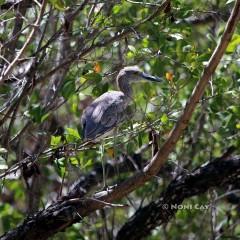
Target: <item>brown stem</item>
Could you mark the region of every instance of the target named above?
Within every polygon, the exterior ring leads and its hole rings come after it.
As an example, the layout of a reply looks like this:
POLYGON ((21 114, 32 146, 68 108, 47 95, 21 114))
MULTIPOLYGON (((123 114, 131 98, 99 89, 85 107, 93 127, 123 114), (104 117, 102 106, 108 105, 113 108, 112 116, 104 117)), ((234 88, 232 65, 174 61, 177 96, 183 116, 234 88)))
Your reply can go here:
POLYGON ((0 86, 5 81, 12 72, 12 71, 16 65, 19 59, 22 57, 28 46, 31 42, 36 31, 36 29, 39 25, 42 19, 42 17, 44 13, 47 1, 45 0, 43 0, 41 9, 38 17, 36 21, 32 26, 33 28, 26 40, 23 46, 15 58, 9 65, 3 74, 0 79, 0 86))

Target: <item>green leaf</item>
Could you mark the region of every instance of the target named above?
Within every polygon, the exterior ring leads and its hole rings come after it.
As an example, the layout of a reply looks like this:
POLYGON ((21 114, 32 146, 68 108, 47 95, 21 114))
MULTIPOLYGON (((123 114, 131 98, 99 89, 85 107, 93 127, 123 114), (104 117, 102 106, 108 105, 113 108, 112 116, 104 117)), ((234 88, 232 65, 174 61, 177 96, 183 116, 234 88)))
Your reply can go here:
POLYGON ((66 138, 67 142, 74 142, 80 139, 81 139, 81 138, 77 130, 72 128, 66 128, 67 134, 66 133, 66 138))
POLYGON ((65 1, 61 0, 49 0, 49 1, 52 5, 53 7, 61 11, 65 11, 66 9, 65 1))
POLYGON ((62 177, 65 175, 66 169, 66 158, 62 157, 63 158, 56 159, 54 160, 55 166, 55 168, 59 176, 62 177))
POLYGON ((155 117, 155 113, 153 112, 147 112, 147 117, 149 120, 153 120, 155 117))
POLYGON ((68 99, 70 97, 74 94, 75 94, 75 81, 66 81, 62 87, 61 92, 62 96, 66 99, 68 99))
POLYGON ((208 61, 210 59, 211 55, 210 53, 205 53, 201 54, 201 55, 197 57, 197 62, 201 62, 200 63, 204 61, 208 61))
POLYGON ((145 49, 146 48, 149 46, 149 42, 148 38, 145 37, 142 41, 142 45, 145 49))
POLYGON ((118 14, 121 10, 122 6, 121 8, 121 5, 117 4, 119 5, 115 5, 112 10, 113 12, 113 14, 118 14))
POLYGON ((168 121, 169 120, 167 115, 164 113, 161 118, 161 122, 164 124, 166 124, 168 121))
POLYGON ((42 114, 41 121, 42 122, 43 122, 49 117, 50 113, 50 112, 43 115, 42 114))
POLYGON ((100 82, 102 79, 102 78, 101 74, 93 72, 92 73, 88 73, 82 76, 84 77, 84 78, 90 81, 94 81, 96 83, 100 82))
POLYGON ((138 145, 140 148, 143 144, 143 140, 142 139, 143 137, 141 131, 138 135, 138 145))
POLYGON ((236 34, 234 34, 232 39, 228 46, 227 47, 226 51, 227 53, 231 53, 235 51, 236 49, 240 44, 240 35, 236 34))
POLYGON ((58 146, 61 142, 61 136, 51 136, 51 146, 58 146))
POLYGON ((79 166, 80 164, 80 162, 78 158, 74 157, 70 157, 69 160, 70 164, 74 166, 79 166))
POLYGON ((87 162, 80 168, 86 168, 92 165, 93 164, 91 159, 87 160, 87 162))
POLYGON ((30 106, 29 112, 30 116, 34 122, 39 123, 40 123, 47 118, 49 114, 48 115, 44 117, 45 113, 44 114, 44 109, 39 105, 41 104, 34 104, 30 106))

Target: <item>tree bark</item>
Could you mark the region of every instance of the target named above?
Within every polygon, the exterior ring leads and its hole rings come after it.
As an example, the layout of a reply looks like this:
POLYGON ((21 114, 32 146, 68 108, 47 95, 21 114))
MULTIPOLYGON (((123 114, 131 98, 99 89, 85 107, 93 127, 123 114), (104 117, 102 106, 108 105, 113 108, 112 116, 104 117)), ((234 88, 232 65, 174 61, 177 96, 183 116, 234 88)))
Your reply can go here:
POLYGON ((240 156, 237 156, 230 159, 218 159, 202 166, 190 173, 185 175, 181 175, 171 182, 167 188, 157 200, 138 210, 124 225, 119 231, 116 239, 121 240, 125 239, 132 240, 142 239, 151 233, 152 230, 164 223, 168 223, 177 211, 174 206, 181 204, 186 199, 190 197, 202 194, 211 188, 215 188, 227 186, 234 183, 235 184, 240 183, 240 156))
MULTIPOLYGON (((119 232, 117 238, 118 240, 125 239, 140 239, 149 234, 156 227, 163 223, 167 223, 175 214, 176 210, 170 208, 171 204, 181 204, 184 199, 204 193, 211 188, 222 187, 238 183, 239 185, 240 177, 240 156, 236 156, 234 157, 217 159, 196 169, 191 173, 185 175, 181 175, 171 182, 164 193, 162 193, 159 199, 136 212, 134 216, 125 224, 119 232)), ((74 223, 81 220, 84 216, 88 215, 92 212, 91 205, 98 203, 97 200, 89 197, 87 202, 76 198, 68 200, 56 202, 46 209, 41 211, 30 217, 26 218, 24 222, 15 229, 11 230, 0 238, 2 240, 42 240, 47 239, 54 234, 64 229, 74 223)), ((104 206, 104 203, 99 203, 100 205, 104 206)))

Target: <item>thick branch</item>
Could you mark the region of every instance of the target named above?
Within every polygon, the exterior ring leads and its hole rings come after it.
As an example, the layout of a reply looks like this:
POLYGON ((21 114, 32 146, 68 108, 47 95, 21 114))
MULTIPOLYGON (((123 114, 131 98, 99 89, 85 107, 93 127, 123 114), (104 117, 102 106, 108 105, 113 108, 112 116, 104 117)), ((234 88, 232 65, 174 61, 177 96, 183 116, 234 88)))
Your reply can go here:
POLYGON ((232 36, 240 15, 240 0, 237 0, 222 37, 202 75, 184 109, 183 113, 166 141, 159 151, 146 167, 145 167, 143 172, 139 172, 127 180, 108 191, 103 191, 96 194, 91 198, 77 199, 73 199, 59 203, 54 204, 44 211, 39 212, 30 219, 26 219, 24 223, 14 230, 11 231, 6 235, 0 239, 15 239, 13 240, 22 239, 46 239, 55 233, 64 229, 96 210, 102 208, 107 205, 103 202, 112 202, 122 198, 142 185, 153 177, 159 170, 166 161, 169 155, 173 150, 176 144, 187 125, 195 108, 202 96, 209 81, 221 59, 226 48, 232 36))
POLYGON ((164 223, 168 223, 175 214, 177 210, 172 207, 180 204, 187 198, 204 193, 211 188, 226 186, 235 183, 240 183, 240 155, 229 159, 217 159, 196 169, 196 170, 189 174, 185 175, 181 175, 171 182, 164 193, 160 197, 157 201, 152 202, 148 205, 138 210, 121 229, 118 233, 117 240, 126 239, 132 240, 141 239, 150 234, 153 229, 164 223))
MULTIPOLYGON (((26 12, 27 9, 30 2, 29 0, 24 0, 18 4, 18 10, 16 14, 16 17, 12 33, 11 40, 6 44, 5 45, 9 50, 10 53, 13 53, 15 50, 17 43, 18 39, 20 35, 19 33, 21 32, 23 24, 23 18, 19 17, 19 15, 25 16, 26 12)), ((8 55, 10 55, 9 52, 8 55)), ((8 59, 10 62, 9 58, 8 59)))
MULTIPOLYGON (((93 168, 90 172, 86 174, 81 176, 76 182, 74 182, 66 196, 63 196, 63 199, 69 199, 79 197, 77 198, 82 197, 88 192, 95 186, 99 183, 103 181, 102 170, 102 164, 100 163, 96 163, 93 168)), ((143 164, 144 161, 143 161, 141 152, 137 152, 131 156, 123 155, 119 157, 117 161, 108 161, 105 165, 106 176, 107 178, 111 178, 115 176, 116 174, 116 169, 118 169, 118 174, 124 173, 136 171, 136 170, 141 168, 143 164)))
POLYGON ((39 15, 36 21, 32 27, 34 27, 33 28, 26 40, 23 46, 18 53, 14 59, 9 65, 5 71, 4 72, 0 79, 0 86, 5 81, 12 72, 12 71, 16 65, 19 59, 22 57, 28 46, 31 42, 33 38, 36 31, 36 27, 39 27, 39 25, 42 19, 45 9, 47 3, 46 0, 43 0, 39 15))
MULTIPOLYGON (((225 186, 239 181, 240 171, 240 156, 224 159, 218 159, 203 166, 198 168, 190 174, 180 176, 171 182, 167 189, 158 200, 139 210, 134 216, 120 231, 118 235, 118 239, 141 239, 141 237, 148 235, 152 229, 161 224, 169 221, 176 211, 170 209, 166 209, 162 206, 168 203, 168 206, 177 204, 181 204, 184 199, 196 195, 206 192, 209 188, 225 186), (147 220, 150 224, 146 224, 147 220)), ((19 227, 9 232, 0 238, 2 240, 34 239, 36 240, 45 239, 57 232, 63 230, 70 221, 79 221, 84 215, 88 214, 90 205, 85 205, 86 201, 76 198, 54 204, 47 209, 39 212, 35 215, 26 219, 19 227)), ((98 202, 93 199, 87 199, 87 204, 95 204, 98 202)))
POLYGON ((156 155, 149 164, 143 171, 147 174, 152 175, 156 174, 167 159, 169 155, 173 150, 175 146, 181 135, 186 128, 196 106, 203 95, 206 87, 210 79, 218 65, 231 39, 235 29, 240 17, 240 0, 237 0, 233 10, 229 19, 222 37, 219 43, 215 49, 207 65, 204 70, 200 79, 197 83, 195 87, 191 96, 187 102, 183 112, 167 140, 156 155))

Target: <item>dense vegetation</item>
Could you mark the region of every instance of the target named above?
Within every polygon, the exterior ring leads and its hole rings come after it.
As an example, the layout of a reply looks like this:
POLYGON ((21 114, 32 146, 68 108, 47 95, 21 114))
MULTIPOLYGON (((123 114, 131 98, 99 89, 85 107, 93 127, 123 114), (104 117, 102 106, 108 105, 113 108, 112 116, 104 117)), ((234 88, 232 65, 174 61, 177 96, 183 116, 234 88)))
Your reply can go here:
POLYGON ((67 0, 18 1, 0 0, 0 172, 1 183, 0 210, 0 234, 8 233, 0 239, 141 239, 215 239, 240 237, 239 216, 240 197, 239 193, 240 159, 239 155, 240 137, 240 28, 234 24, 239 18, 240 1, 198 0, 133 1, 67 0), (137 65, 147 72, 165 79, 160 83, 141 82, 133 84, 134 99, 126 113, 129 117, 118 129, 116 136, 111 136, 99 143, 89 143, 82 140, 82 128, 80 119, 84 108, 104 92, 118 89, 115 80, 120 68, 131 65, 137 65), (190 97, 197 83, 202 81, 205 76, 204 95, 196 93, 199 99, 196 103, 190 97), (107 184, 110 192, 103 190, 102 161, 105 162, 107 184), (222 37, 233 8, 236 12, 226 30, 230 32, 230 39, 222 37), (148 170, 150 160, 155 164, 154 154, 159 162, 155 170, 148 170), (224 54, 211 59, 215 48, 224 54), (187 101, 193 112, 184 110, 187 101), (173 129, 179 129, 179 136, 175 135, 173 129))

